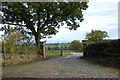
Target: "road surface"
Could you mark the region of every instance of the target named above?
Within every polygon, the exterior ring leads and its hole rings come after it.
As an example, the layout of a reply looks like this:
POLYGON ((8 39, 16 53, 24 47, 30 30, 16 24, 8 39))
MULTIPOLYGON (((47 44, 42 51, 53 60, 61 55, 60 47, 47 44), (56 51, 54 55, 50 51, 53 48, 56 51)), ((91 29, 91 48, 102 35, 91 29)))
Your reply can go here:
POLYGON ((40 61, 28 64, 20 65, 13 66, 3 67, 3 78, 10 77, 14 78, 13 77, 17 78, 16 77, 20 78, 24 77, 31 78, 117 78, 118 76, 118 70, 116 69, 103 66, 94 64, 89 61, 84 59, 80 59, 80 56, 82 56, 82 54, 77 54, 75 55, 66 57, 62 57, 49 59, 42 61, 40 61))

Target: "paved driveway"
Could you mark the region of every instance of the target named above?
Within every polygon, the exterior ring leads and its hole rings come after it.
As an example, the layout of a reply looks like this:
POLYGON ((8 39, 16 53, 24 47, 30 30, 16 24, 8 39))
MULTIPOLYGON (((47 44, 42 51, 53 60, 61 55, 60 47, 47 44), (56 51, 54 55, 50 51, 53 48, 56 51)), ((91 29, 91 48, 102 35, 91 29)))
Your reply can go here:
POLYGON ((84 59, 80 59, 80 56, 82 56, 82 54, 75 54, 77 55, 66 57, 54 58, 42 61, 32 63, 28 64, 20 65, 13 66, 3 67, 3 77, 19 77, 36 78, 117 78, 118 76, 118 70, 116 69, 111 68, 99 65, 93 64, 95 63, 91 63, 91 62, 84 59))

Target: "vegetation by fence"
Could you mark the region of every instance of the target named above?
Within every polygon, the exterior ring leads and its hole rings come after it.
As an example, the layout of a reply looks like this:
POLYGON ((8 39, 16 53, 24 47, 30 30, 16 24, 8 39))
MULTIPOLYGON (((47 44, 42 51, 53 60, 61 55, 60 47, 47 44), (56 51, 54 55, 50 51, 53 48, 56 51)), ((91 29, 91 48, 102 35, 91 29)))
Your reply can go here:
POLYGON ((37 53, 36 49, 36 45, 10 45, 12 46, 5 44, 4 47, 4 53, 7 54, 24 54, 37 53))
POLYGON ((119 64, 120 62, 120 58, 119 47, 120 49, 119 43, 120 39, 116 40, 106 41, 93 43, 88 45, 87 49, 88 59, 92 60, 94 62, 104 65, 106 65, 114 67, 120 68, 119 64))
MULTIPOLYGON (((12 44, 14 45, 9 45, 5 43, 4 44, 4 49, 2 49, 2 44, 0 47, 1 47, 0 52, 2 56, 3 60, 2 61, 3 66, 13 65, 16 64, 14 65, 19 64, 21 64, 31 62, 36 60, 40 60, 41 59, 38 55, 36 50, 36 48, 37 50, 36 45, 32 44, 18 45, 12 44), (4 53, 1 52, 3 51, 4 53)), ((47 54, 45 54, 47 58, 54 57, 64 56, 68 56, 73 55, 69 53, 74 52, 73 50, 66 50, 63 48, 64 49, 59 49, 58 47, 58 49, 54 49, 54 47, 53 47, 50 49, 49 50, 47 46, 45 52, 47 54), (62 50, 62 54, 61 51, 61 50, 62 50)))
POLYGON ((3 61, 2 59, 2 62, 3 66, 12 65, 16 64, 20 64, 24 63, 31 62, 39 58, 36 50, 36 46, 31 44, 32 45, 16 45, 14 44, 10 46, 11 45, 5 44, 4 45, 4 50, 2 50, 1 51, 3 61), (4 52, 3 54, 2 51, 4 52))
POLYGON ((3 58, 2 56, 3 60, 2 58, 2 65, 4 66, 13 65, 26 63, 35 61, 39 59, 38 55, 36 54, 2 54, 3 58))

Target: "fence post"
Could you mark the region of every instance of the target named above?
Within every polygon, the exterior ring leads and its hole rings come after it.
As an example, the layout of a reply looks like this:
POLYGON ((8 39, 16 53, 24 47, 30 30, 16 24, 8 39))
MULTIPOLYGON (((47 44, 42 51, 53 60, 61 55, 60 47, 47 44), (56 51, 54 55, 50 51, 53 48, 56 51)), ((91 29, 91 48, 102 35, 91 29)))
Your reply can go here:
POLYGON ((61 53, 61 56, 63 56, 63 50, 61 48, 61 52, 60 50, 61 53))
POLYGON ((88 56, 87 52, 87 48, 88 44, 87 40, 82 40, 83 48, 83 57, 84 57, 88 56))
POLYGON ((40 54, 42 58, 45 58, 45 42, 40 42, 40 54))

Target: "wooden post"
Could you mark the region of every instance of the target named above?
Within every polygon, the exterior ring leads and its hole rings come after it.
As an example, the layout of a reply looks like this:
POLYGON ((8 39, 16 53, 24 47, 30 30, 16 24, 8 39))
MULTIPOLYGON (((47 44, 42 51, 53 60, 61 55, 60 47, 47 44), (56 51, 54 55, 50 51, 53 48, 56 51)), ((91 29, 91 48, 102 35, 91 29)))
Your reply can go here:
POLYGON ((87 52, 87 47, 88 45, 87 40, 82 40, 83 48, 83 57, 86 57, 88 55, 87 52))
POLYGON ((40 54, 42 58, 45 58, 45 42, 40 42, 40 54))
POLYGON ((61 54, 61 56, 63 56, 63 52, 61 48, 61 52, 60 50, 61 54))

